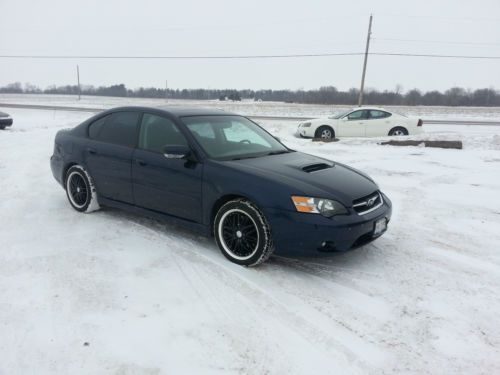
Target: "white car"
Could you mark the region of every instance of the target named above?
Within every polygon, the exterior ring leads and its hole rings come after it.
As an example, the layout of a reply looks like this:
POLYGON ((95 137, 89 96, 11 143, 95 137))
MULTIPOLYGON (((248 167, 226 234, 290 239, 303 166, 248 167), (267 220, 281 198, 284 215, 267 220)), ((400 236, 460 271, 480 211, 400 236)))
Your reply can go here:
POLYGON ((422 127, 423 121, 420 119, 412 119, 405 116, 388 111, 382 108, 370 107, 358 107, 332 117, 323 118, 308 120, 299 124, 298 133, 300 137, 321 138, 327 140, 339 137, 369 137, 392 136, 413 135, 418 134, 423 132, 422 127))

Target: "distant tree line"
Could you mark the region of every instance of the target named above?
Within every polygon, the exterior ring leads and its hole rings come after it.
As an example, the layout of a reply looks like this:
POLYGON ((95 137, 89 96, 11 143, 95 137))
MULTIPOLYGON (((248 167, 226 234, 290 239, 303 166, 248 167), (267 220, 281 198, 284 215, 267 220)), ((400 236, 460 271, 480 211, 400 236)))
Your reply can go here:
MULTIPOLYGON (((204 89, 171 89, 147 88, 129 89, 123 84, 96 87, 84 85, 80 94, 90 96, 103 96, 153 98, 187 99, 202 100, 229 100, 238 101, 242 99, 252 99, 258 101, 275 101, 314 104, 329 104, 352 105, 357 103, 359 90, 353 88, 347 91, 340 91, 332 86, 323 87, 313 90, 262 90, 204 89)), ((393 91, 368 90, 364 95, 364 104, 379 105, 407 105, 414 106, 418 105, 435 106, 500 106, 500 92, 491 88, 468 90, 458 87, 451 88, 443 92, 437 91, 423 92, 414 88, 404 93, 399 86, 393 91)), ((31 93, 78 95, 78 86, 74 85, 58 86, 50 86, 43 90, 33 85, 16 82, 0 88, 0 93, 31 93)))

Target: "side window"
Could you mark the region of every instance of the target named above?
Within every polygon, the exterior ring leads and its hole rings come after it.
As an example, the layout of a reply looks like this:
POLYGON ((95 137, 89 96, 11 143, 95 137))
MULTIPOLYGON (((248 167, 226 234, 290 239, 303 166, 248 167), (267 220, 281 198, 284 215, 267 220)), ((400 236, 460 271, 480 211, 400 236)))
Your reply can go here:
POLYGON ((390 113, 383 111, 375 110, 371 110, 370 113, 370 118, 373 119, 380 119, 388 117, 392 116, 391 115, 390 113))
POLYGON ((142 119, 141 128, 139 138, 139 148, 154 152, 163 153, 164 147, 167 145, 189 145, 183 134, 179 130, 177 126, 170 120, 164 117, 158 116, 151 114, 145 113, 142 119))
POLYGON ((96 130, 95 139, 104 142, 131 147, 134 147, 136 142, 137 124, 139 116, 139 112, 118 112, 112 114, 106 118, 105 123, 102 125, 96 123, 91 125, 91 129, 88 131, 91 138, 94 133, 93 127, 96 126, 96 130), (97 132, 99 125, 102 128, 97 132))
POLYGON ((367 112, 369 111, 363 110, 359 110, 351 113, 347 116, 348 118, 348 120, 362 120, 367 118, 367 112))
POLYGON ((106 121, 110 116, 111 115, 107 115, 91 123, 88 130, 89 136, 92 139, 97 139, 98 136, 102 129, 104 124, 106 121))

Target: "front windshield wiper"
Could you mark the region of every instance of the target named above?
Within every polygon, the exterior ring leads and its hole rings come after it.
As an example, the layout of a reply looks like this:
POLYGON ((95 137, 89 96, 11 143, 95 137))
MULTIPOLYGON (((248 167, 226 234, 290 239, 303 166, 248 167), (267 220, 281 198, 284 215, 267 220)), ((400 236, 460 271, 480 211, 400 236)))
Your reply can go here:
POLYGON ((293 152, 293 150, 282 150, 278 151, 273 151, 263 154, 253 155, 245 156, 241 156, 230 159, 230 160, 234 161, 235 160, 239 160, 253 158, 257 158, 265 156, 282 154, 287 153, 293 152))
POLYGON ((263 155, 256 155, 252 156, 243 156, 237 157, 230 159, 231 161, 238 160, 246 159, 255 158, 261 157, 263 155))
POLYGON ((266 154, 267 155, 276 155, 288 153, 292 152, 294 151, 288 150, 281 150, 279 151, 272 151, 266 154))

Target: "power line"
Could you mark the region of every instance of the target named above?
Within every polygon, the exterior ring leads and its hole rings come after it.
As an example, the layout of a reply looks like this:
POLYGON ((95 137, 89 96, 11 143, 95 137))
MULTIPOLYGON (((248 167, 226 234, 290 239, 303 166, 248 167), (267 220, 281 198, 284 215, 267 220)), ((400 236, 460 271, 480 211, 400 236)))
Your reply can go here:
POLYGON ((389 38, 373 38, 374 41, 394 41, 401 42, 420 43, 443 44, 469 45, 495 46, 500 46, 500 43, 492 43, 474 42, 452 41, 441 41, 425 40, 411 39, 389 38))
MULTIPOLYGON (((143 56, 121 55, 0 55, 0 58, 9 59, 140 59, 145 60, 149 59, 178 60, 201 59, 263 59, 286 58, 330 57, 337 56, 355 56, 364 55, 364 52, 342 52, 340 53, 322 53, 300 54, 264 55, 232 55, 204 56, 200 55, 196 56, 184 55, 156 56, 143 56)), ((380 56, 424 57, 431 58, 475 59, 500 59, 500 56, 455 55, 427 54, 405 53, 379 52, 370 52, 369 55, 380 56)))
POLYGON ((363 52, 346 52, 344 53, 328 53, 306 54, 294 54, 272 55, 230 55, 208 56, 189 56, 191 55, 177 56, 173 55, 169 56, 138 56, 124 55, 120 56, 106 55, 94 55, 96 56, 88 55, 0 55, 0 58, 15 58, 42 59, 257 59, 280 58, 290 58, 313 57, 345 56, 350 56, 363 55, 363 52))
POLYGON ((391 56, 414 57, 418 57, 437 58, 441 58, 464 59, 500 59, 500 56, 483 56, 461 55, 451 55, 429 54, 422 54, 400 53, 378 52, 374 52, 369 55, 384 56, 391 56))

